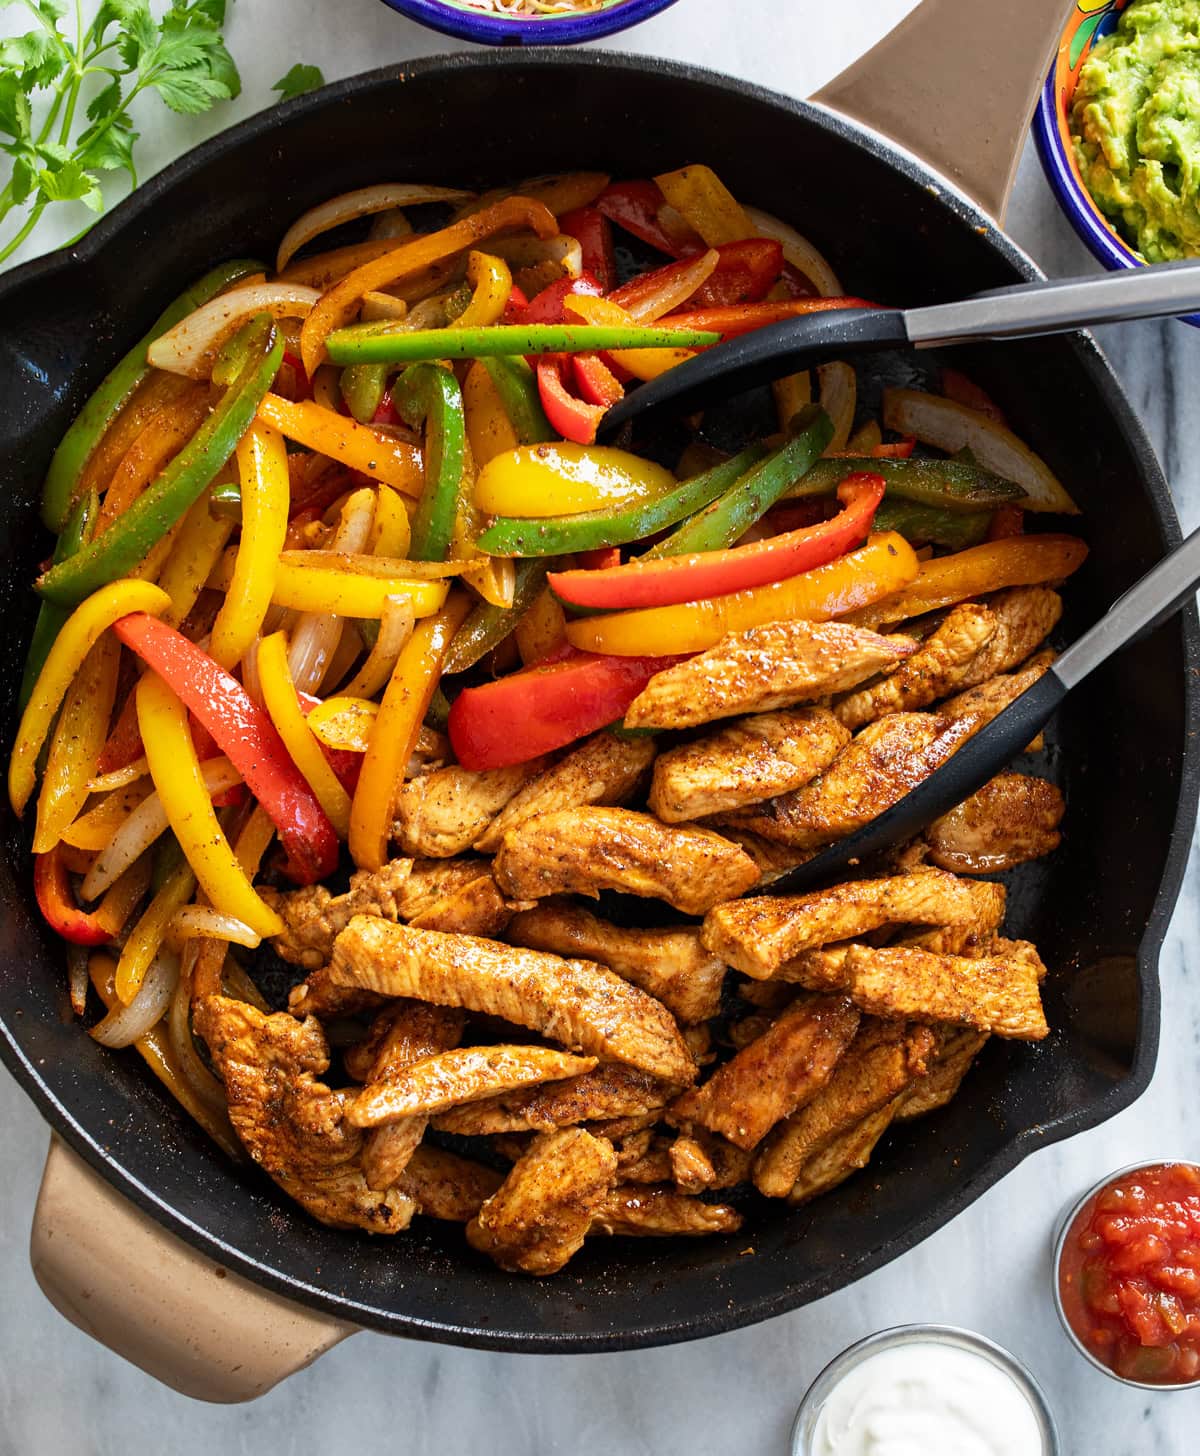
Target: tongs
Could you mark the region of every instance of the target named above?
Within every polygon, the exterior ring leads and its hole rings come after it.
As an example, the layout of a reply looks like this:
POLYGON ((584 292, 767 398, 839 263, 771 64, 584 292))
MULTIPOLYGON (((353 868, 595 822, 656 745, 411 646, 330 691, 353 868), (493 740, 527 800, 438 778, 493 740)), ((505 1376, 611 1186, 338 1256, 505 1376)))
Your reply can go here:
POLYGON ((1059 656, 1046 672, 918 786, 869 823, 765 887, 767 894, 792 894, 819 887, 849 869, 914 837, 926 826, 978 790, 1024 750, 1073 688, 1116 652, 1154 629, 1190 600, 1200 582, 1200 533, 1198 529, 1115 602, 1105 616, 1059 656))

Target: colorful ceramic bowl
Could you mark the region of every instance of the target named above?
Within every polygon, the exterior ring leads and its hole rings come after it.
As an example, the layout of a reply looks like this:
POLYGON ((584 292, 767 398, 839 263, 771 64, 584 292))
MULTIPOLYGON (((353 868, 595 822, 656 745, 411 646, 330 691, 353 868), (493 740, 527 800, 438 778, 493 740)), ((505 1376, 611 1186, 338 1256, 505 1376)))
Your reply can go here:
MULTIPOLYGON (((1034 118, 1034 136, 1043 168, 1065 214, 1091 252, 1110 270, 1145 266, 1142 260, 1125 242, 1097 206, 1083 184, 1071 142, 1069 112, 1080 70, 1093 46, 1116 28, 1117 21, 1128 0, 1078 0, 1065 26, 1055 60, 1041 94, 1034 118)), ((1200 328, 1200 314, 1186 316, 1184 321, 1200 328)))
POLYGON ((481 9, 465 0, 384 0, 392 8, 427 27, 455 37, 492 45, 545 45, 572 44, 600 39, 631 27, 669 7, 676 0, 605 0, 597 7, 584 11, 566 11, 558 14, 512 17, 481 9))

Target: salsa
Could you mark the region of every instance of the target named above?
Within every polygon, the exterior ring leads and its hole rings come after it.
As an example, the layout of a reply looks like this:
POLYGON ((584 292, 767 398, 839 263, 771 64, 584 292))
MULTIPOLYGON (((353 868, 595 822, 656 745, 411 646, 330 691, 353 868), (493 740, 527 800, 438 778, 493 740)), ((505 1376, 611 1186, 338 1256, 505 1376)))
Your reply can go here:
POLYGON ((1185 1384, 1200 1378, 1200 1166, 1169 1163, 1143 1168, 1116 1178, 1085 1203, 1074 1219, 1063 1242, 1058 1274, 1061 1304, 1067 1322, 1088 1352, 1122 1378, 1161 1385, 1185 1384))

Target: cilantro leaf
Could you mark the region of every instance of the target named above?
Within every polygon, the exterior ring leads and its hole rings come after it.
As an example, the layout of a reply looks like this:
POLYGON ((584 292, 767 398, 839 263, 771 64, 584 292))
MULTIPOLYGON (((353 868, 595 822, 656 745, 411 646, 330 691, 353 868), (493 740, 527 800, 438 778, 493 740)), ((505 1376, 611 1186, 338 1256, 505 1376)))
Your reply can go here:
POLYGON ((32 117, 30 101, 21 84, 18 76, 7 73, 0 73, 0 130, 19 141, 25 141, 31 137, 32 117))
POLYGON ((94 175, 84 170, 75 160, 71 159, 54 169, 44 168, 37 174, 41 192, 48 201, 80 201, 92 211, 98 213, 102 210, 103 200, 99 183, 94 175))
POLYGON ((272 86, 272 90, 280 93, 280 101, 286 101, 315 90, 325 85, 325 79, 319 66, 297 63, 272 86))

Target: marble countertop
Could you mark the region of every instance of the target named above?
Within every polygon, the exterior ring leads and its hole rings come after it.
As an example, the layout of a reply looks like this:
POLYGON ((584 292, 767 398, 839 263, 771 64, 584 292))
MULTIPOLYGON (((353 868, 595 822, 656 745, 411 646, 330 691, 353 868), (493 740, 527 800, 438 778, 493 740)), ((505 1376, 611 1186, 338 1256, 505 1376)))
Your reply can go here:
MULTIPOLYGON (((1194 1114, 1178 1089, 1196 1087, 1200 1024, 1195 948, 1200 914, 1200 861, 1194 858, 1162 957, 1164 1039, 1154 1083, 1137 1104, 1102 1127, 1035 1154, 938 1234, 893 1264, 832 1297, 756 1328, 672 1348, 588 1357, 524 1357, 414 1344, 363 1333, 249 1407, 213 1408, 189 1402, 117 1359, 63 1321, 37 1291, 27 1262, 28 1231, 47 1139, 46 1127, 7 1074, 0 1071, 0 1288, 0 1456, 140 1456, 169 1450, 175 1456, 293 1456, 386 1448, 409 1456, 490 1451, 502 1456, 539 1456, 599 1449, 625 1456, 712 1456, 783 1452, 794 1409, 809 1381, 835 1352, 870 1331, 901 1322, 940 1321, 976 1329, 1009 1347, 1029 1363, 1046 1390, 1064 1436, 1064 1456, 1180 1456, 1195 1449, 1200 1392, 1147 1393, 1124 1388, 1084 1363, 1061 1334, 1049 1297, 1049 1230, 1062 1203, 1106 1172, 1139 1157, 1196 1155, 1194 1114)), ((706 64, 802 97, 837 72, 911 8, 905 0, 832 8, 812 0, 685 0, 613 44, 624 49, 706 64)), ((228 33, 246 85, 240 102, 198 122, 146 112, 145 172, 267 101, 271 84, 294 60, 319 61, 329 79, 454 45, 395 16, 374 0, 340 0, 298 7, 286 0, 237 0, 228 33)), ((1188 529, 1200 522, 1200 463, 1191 389, 1200 390, 1200 331, 1170 322, 1109 328, 1100 339, 1151 433, 1188 529)), ((1094 266, 1059 213, 1030 147, 1023 158, 1007 225, 1018 242, 1052 275, 1085 272, 1094 266)), ((17 23, 11 10, 0 19, 0 35, 17 23)))

